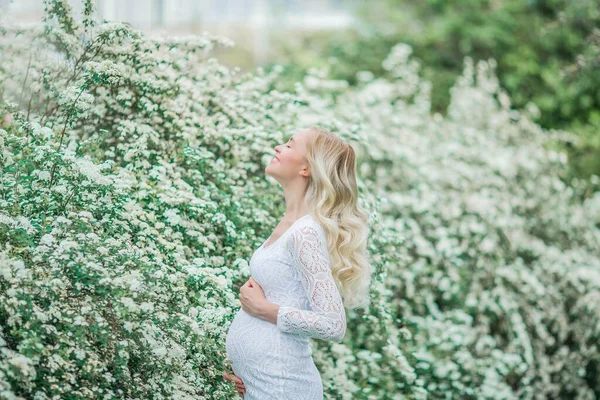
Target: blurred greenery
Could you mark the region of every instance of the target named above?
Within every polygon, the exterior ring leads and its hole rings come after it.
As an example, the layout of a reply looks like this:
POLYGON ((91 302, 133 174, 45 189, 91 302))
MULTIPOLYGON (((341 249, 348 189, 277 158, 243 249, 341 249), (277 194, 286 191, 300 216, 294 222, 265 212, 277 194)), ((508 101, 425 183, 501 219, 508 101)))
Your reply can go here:
POLYGON ((356 72, 370 70, 376 77, 386 75, 380 63, 394 43, 403 42, 412 46, 414 57, 422 63, 422 76, 432 83, 432 111, 444 114, 450 100, 449 89, 462 70, 464 57, 469 56, 476 60, 494 58, 497 62, 497 73, 501 86, 508 92, 514 108, 523 109, 531 101, 542 111, 536 122, 548 129, 562 129, 577 133, 580 140, 576 143, 563 142, 550 144, 569 154, 570 170, 567 179, 578 177, 587 179, 592 174, 600 175, 600 3, 596 0, 431 0, 416 2, 401 0, 383 0, 366 4, 356 12, 360 23, 354 28, 333 33, 324 31, 302 35, 279 35, 273 39, 277 50, 276 63, 284 66, 287 79, 279 82, 277 89, 288 90, 312 67, 327 68, 332 79, 346 79, 351 84, 357 84, 356 72))

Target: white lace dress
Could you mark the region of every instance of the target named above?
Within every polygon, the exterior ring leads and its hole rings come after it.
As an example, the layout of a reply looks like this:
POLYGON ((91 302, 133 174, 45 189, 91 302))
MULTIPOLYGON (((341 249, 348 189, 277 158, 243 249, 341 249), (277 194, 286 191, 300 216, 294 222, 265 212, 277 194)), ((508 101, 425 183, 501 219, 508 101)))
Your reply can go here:
POLYGON ((244 382, 246 390, 243 400, 323 400, 323 386, 319 372, 313 361, 309 337, 339 342, 343 339, 346 329, 346 317, 340 293, 333 279, 330 267, 330 258, 327 250, 325 230, 308 214, 297 220, 274 242, 265 247, 265 242, 255 251, 250 260, 250 273, 263 289, 267 300, 280 305, 276 324, 249 314, 240 308, 229 328, 226 340, 226 350, 234 373, 244 382))

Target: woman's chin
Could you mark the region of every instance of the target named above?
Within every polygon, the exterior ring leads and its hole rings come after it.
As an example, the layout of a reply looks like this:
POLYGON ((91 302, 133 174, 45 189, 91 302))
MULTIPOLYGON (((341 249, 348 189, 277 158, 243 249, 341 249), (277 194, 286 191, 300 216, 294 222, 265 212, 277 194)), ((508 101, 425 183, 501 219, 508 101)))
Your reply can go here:
POLYGON ((273 174, 273 172, 269 166, 267 166, 264 170, 266 176, 268 176, 276 180, 277 180, 277 178, 276 174, 273 174))
POLYGON ((268 164, 265 168, 265 173, 270 173, 270 172, 274 165, 276 163, 272 161, 272 162, 268 164))

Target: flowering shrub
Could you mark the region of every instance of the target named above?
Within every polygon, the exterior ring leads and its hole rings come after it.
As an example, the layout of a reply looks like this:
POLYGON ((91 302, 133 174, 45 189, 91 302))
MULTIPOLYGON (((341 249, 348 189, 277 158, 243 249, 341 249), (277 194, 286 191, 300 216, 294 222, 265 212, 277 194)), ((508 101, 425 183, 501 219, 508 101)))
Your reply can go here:
POLYGON ((592 397, 598 394, 600 317, 597 306, 600 282, 600 195, 580 205, 572 201, 579 186, 563 187, 557 177, 565 168, 564 156, 542 148, 547 133, 510 108, 509 99, 499 90, 490 63, 479 63, 476 72, 467 58, 464 75, 453 88, 449 119, 430 114, 429 83, 418 79, 418 64, 410 59, 410 47, 398 44, 382 64, 390 76, 376 80, 367 72, 361 74, 363 84, 351 89, 342 81, 328 80, 326 71, 313 70, 293 95, 271 90, 279 72, 247 74, 222 66, 209 54, 213 48, 232 44, 218 37, 149 38, 125 24, 94 22, 89 0, 81 23, 75 21, 65 0, 45 1, 47 16, 41 26, 25 29, 3 24, 0 73, 2 100, 0 214, 0 392, 3 398, 197 398, 212 399, 237 398, 233 387, 220 376, 226 367, 225 334, 238 305, 237 290, 249 277, 247 259, 272 231, 285 207, 279 186, 261 173, 284 134, 317 123, 354 142, 359 153, 362 201, 373 217, 369 249, 375 268, 370 308, 348 311, 348 330, 343 343, 313 341, 314 357, 323 379, 327 398, 347 399, 592 397))
POLYGON ((237 289, 249 276, 247 259, 274 227, 285 205, 276 185, 258 173, 273 155, 273 146, 283 140, 283 133, 299 127, 295 110, 301 106, 294 97, 267 90, 275 75, 242 75, 236 70, 229 70, 207 56, 212 48, 231 44, 219 38, 149 39, 122 23, 96 24, 87 18, 79 25, 71 18, 66 1, 46 2, 48 17, 42 26, 24 30, 6 25, 1 54, 11 54, 2 62, 3 116, 5 122, 1 134, 2 173, 0 223, 2 358, 0 364, 0 387, 4 398, 56 398, 235 398, 235 390, 221 378, 225 367, 224 336, 238 306, 237 289))
MULTIPOLYGON (((362 122, 369 154, 362 166, 364 178, 386 195, 381 211, 384 220, 398 230, 405 241, 396 251, 401 262, 388 268, 386 285, 393 297, 390 305, 394 314, 404 318, 413 338, 398 345, 404 354, 412 354, 411 366, 431 398, 509 399, 514 398, 596 398, 600 392, 599 370, 600 314, 600 192, 581 205, 577 203, 578 194, 587 187, 586 182, 574 181, 572 187, 565 187, 560 178, 567 171, 566 155, 544 149, 545 141, 567 132, 545 132, 526 115, 510 109, 510 100, 497 84, 494 60, 476 65, 467 57, 464 72, 452 89, 448 118, 430 114, 430 83, 418 80, 419 64, 410 59, 411 47, 399 43, 382 64, 388 72, 386 79, 373 79, 372 75, 364 72, 364 82, 354 91, 330 89, 327 119, 337 115, 355 123, 362 122)), ((384 369, 370 379, 381 389, 404 378, 384 369)), ((326 74, 319 72, 309 80, 314 87, 326 74)), ((376 398, 386 398, 381 390, 376 398)))

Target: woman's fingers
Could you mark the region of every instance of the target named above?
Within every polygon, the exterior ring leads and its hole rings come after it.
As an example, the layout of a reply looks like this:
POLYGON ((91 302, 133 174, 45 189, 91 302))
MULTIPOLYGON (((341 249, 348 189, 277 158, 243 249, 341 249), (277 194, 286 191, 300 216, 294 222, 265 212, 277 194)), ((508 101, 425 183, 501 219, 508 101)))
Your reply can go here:
POLYGON ((242 380, 234 374, 229 374, 225 372, 223 372, 223 378, 229 381, 233 381, 236 391, 243 397, 245 390, 245 386, 242 380))
POLYGON ((235 380, 237 377, 233 374, 229 374, 225 372, 224 371, 223 375, 226 380, 231 381, 235 381, 235 380))
POLYGON ((242 383, 242 380, 234 374, 229 374, 225 372, 223 372, 223 375, 224 379, 229 380, 233 380, 233 381, 242 383))
POLYGON ((234 382, 243 384, 243 382, 239 377, 234 374, 230 377, 232 378, 234 382))

